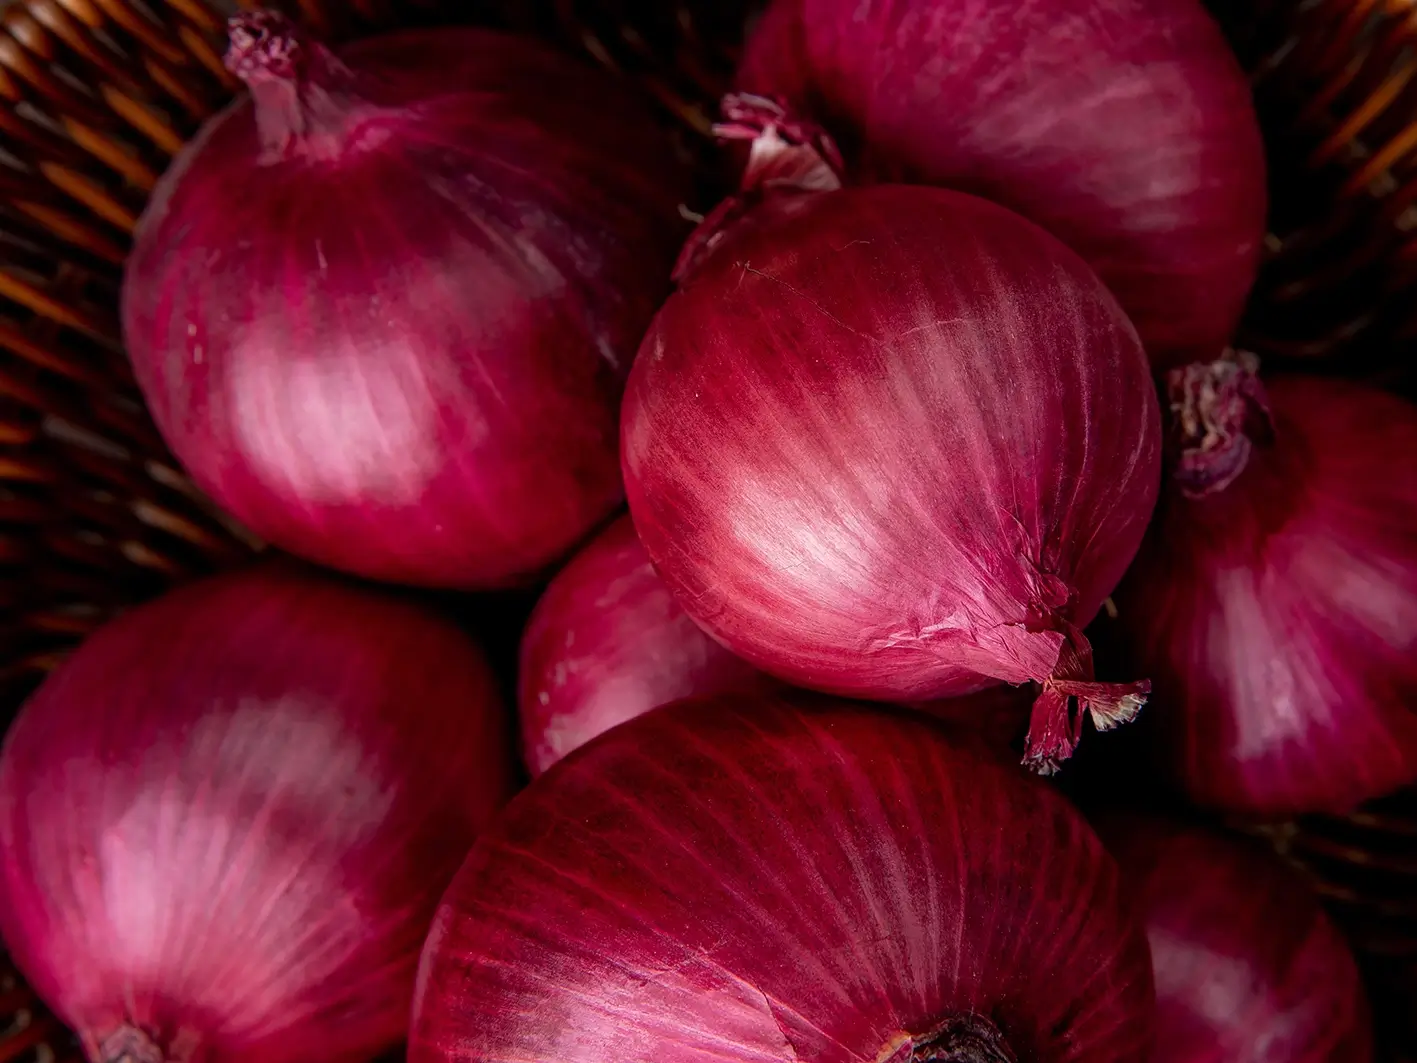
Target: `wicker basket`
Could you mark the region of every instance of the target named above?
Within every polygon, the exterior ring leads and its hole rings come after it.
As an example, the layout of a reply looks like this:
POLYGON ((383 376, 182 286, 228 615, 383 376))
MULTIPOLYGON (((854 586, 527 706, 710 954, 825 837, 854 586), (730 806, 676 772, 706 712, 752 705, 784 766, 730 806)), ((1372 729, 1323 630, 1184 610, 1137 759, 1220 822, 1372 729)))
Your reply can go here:
POLYGON ((1267 356, 1269 364, 1364 376, 1410 389, 1417 377, 1417 50, 1417 5, 1410 0, 1256 0, 1250 3, 1217 1, 1216 8, 1252 73, 1272 161, 1271 257, 1255 293, 1244 342, 1267 356))
MULTIPOLYGON (((145 197, 176 150, 236 88, 221 64, 223 5, 209 0, 0 0, 0 182, 0 693, 0 724, 71 646, 117 610, 196 574, 239 561, 257 546, 194 490, 169 456, 142 406, 119 342, 115 308, 124 254, 145 197)), ((1243 341, 1267 358, 1414 387, 1417 364, 1417 0, 1217 0, 1216 8, 1253 75, 1272 155, 1274 232, 1243 341)), ((666 118, 701 148, 744 21, 748 0, 685 0, 657 5, 627 0, 291 0, 287 7, 335 38, 388 24, 453 18, 533 31, 633 78, 660 102, 666 118)), ((1315 876, 1367 957, 1391 1042, 1417 1042, 1417 795, 1400 795, 1357 816, 1269 827, 1276 844, 1315 876)), ((0 1063, 79 1059, 64 1032, 0 958, 0 1063)))

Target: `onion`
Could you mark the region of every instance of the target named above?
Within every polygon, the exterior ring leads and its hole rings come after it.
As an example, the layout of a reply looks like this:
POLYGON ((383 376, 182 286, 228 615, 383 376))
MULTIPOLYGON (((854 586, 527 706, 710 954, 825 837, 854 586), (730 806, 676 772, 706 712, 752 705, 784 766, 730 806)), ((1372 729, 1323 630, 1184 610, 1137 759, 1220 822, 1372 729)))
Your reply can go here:
POLYGON ((62 1019, 76 1029, 93 1063, 359 1063, 404 1038, 418 953, 441 893, 476 835, 510 794, 511 763, 493 679, 477 648, 453 626, 412 606, 295 571, 273 567, 200 583, 129 613, 99 631, 41 687, 16 719, 0 758, 0 931, 22 973, 62 1019))
POLYGON ((737 655, 792 684, 849 696, 907 702, 958 696, 999 682, 1042 682, 1030 731, 1028 759, 1045 771, 1070 754, 1082 728, 1075 697, 1104 728, 1131 717, 1144 701, 1147 684, 1095 684, 1089 647, 1081 632, 1131 561, 1154 505, 1159 479, 1159 413, 1144 353, 1122 311, 1085 264, 1049 235, 1001 207, 958 193, 925 187, 885 186, 814 193, 772 183, 812 143, 765 110, 745 191, 696 236, 686 256, 686 281, 660 311, 636 358, 622 413, 622 459, 634 522, 657 569, 687 613, 737 655))
POLYGON ((1135 324, 1152 358, 1163 366, 1216 357, 1234 332, 1258 264, 1266 212, 1264 151, 1246 80, 1218 28, 1197 0, 1021 0, 995 3, 954 0, 775 0, 748 46, 738 81, 747 92, 785 97, 795 108, 820 120, 844 142, 855 178, 939 184, 979 195, 1012 208, 1046 228, 1083 256, 1115 293, 1135 324))
POLYGON ((276 14, 237 15, 227 62, 252 92, 209 123, 163 178, 143 218, 124 282, 123 330, 143 393, 169 445, 203 488, 258 533, 291 552, 364 576, 417 585, 475 587, 513 583, 564 555, 623 498, 617 463, 617 408, 634 347, 664 294, 683 228, 677 210, 687 179, 666 136, 629 90, 530 41, 481 30, 444 28, 361 41, 335 57, 276 14))
POLYGON ((1146 945, 1123 900, 1116 869, 1080 816, 1053 790, 1010 766, 951 743, 927 720, 844 705, 810 711, 760 697, 734 695, 676 703, 622 725, 557 764, 520 796, 475 847, 443 900, 420 963, 409 1062, 515 1060, 527 1063, 765 1063, 863 1061, 885 1063, 1146 1063, 1151 1046, 1152 988, 1146 945))
POLYGON ((1305 883, 1273 858, 1236 841, 1151 820, 1129 817, 1101 825, 1103 839, 1122 865, 1123 880, 1144 914, 1154 967, 1157 998, 1157 1039, 1151 1063, 1369 1063, 1373 1053, 1368 1007, 1354 956, 1305 883))
POLYGON ((679 608, 653 568, 628 516, 618 519, 588 545, 554 578, 533 611, 521 643, 518 699, 524 758, 533 776, 607 729, 659 706, 689 696, 767 688, 773 682, 714 642, 679 608))
POLYGON ((1158 702, 1154 720, 1160 751, 1190 799, 1214 808, 1269 815, 1343 810, 1417 779, 1417 510, 1417 470, 1399 458, 1417 453, 1417 408, 1378 391, 1336 380, 1296 377, 1272 381, 1266 403, 1250 362, 1229 360, 1171 373, 1169 384, 1181 452, 1177 473, 1137 561, 1117 597, 1121 630, 1136 663, 1156 679, 1158 702))

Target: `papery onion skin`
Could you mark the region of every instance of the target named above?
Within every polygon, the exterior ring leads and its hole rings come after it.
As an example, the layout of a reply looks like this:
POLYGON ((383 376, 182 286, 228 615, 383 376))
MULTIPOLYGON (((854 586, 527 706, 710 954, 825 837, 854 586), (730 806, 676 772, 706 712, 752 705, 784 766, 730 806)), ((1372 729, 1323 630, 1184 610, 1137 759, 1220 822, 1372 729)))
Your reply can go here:
POLYGON ((775 0, 747 45, 738 80, 744 91, 786 98, 796 109, 822 122, 844 145, 854 180, 908 181, 957 188, 1008 206, 1043 226, 1081 254, 1108 284, 1135 324, 1153 360, 1162 367, 1216 357, 1231 339, 1258 267, 1266 215, 1265 154, 1247 80, 1218 28, 1198 0, 1022 0, 1006 3, 936 0, 775 0))
POLYGON ((511 794, 512 758, 494 680, 476 646, 454 627, 420 608, 293 569, 274 566, 201 582, 122 616, 93 635, 33 696, 9 732, 0 761, 0 931, 18 967, 48 1005, 74 1029, 93 1063, 362 1063, 404 1038, 419 951, 437 902, 476 835, 511 794))
POLYGON ((660 312, 636 357, 622 415, 622 458, 631 513, 655 566, 685 610, 737 655, 795 685, 871 700, 916 702, 970 693, 998 681, 1044 683, 1030 737, 1030 759, 1045 769, 1069 755, 1082 726, 1067 704, 1076 695, 1102 727, 1127 719, 1144 699, 1145 683, 1113 688, 1092 683, 1090 651, 1081 633, 1131 561, 1154 506, 1160 473, 1160 415, 1145 356, 1121 309, 1083 262, 1045 232, 1004 209, 963 194, 925 187, 875 186, 809 195, 769 195, 724 233, 660 312))
MULTIPOLYGON (((1115 598, 1133 664, 1155 680, 1156 704, 1152 720, 1159 756, 1190 800, 1218 809, 1265 816, 1344 810, 1417 779, 1417 472, 1403 457, 1417 452, 1417 407, 1360 384, 1300 376, 1275 378, 1267 386, 1273 443, 1251 444, 1244 403, 1226 403, 1227 416, 1208 423, 1178 389, 1184 373, 1171 377, 1175 405, 1215 447, 1214 482, 1206 483, 1199 449, 1183 454, 1184 481, 1173 478, 1139 556, 1115 598)), ((1222 375, 1230 390, 1245 377, 1231 368, 1222 375)), ((1226 389, 1213 385, 1202 390, 1218 403, 1226 389)))
POLYGON ((1326 916, 1309 886, 1274 857, 1240 841, 1154 819, 1128 816, 1101 821, 1098 831, 1122 867, 1123 881, 1146 921, 1157 991, 1157 1037, 1151 1063, 1370 1063, 1373 1054, 1370 1012, 1355 959, 1339 931, 1326 916))
POLYGON ((677 209, 689 181, 667 135, 630 89, 528 40, 483 30, 446 28, 368 39, 332 55, 277 15, 237 16, 228 62, 253 89, 205 127, 159 183, 138 230, 122 294, 124 336, 149 408, 169 445, 200 485, 259 535, 294 553, 349 572, 404 584, 467 588, 519 583, 569 551, 621 501, 616 432, 619 400, 635 346, 663 296, 684 228, 677 209))
POLYGON ((628 516, 622 516, 584 547, 550 583, 530 618, 521 643, 518 698, 524 760, 534 777, 560 758, 614 725, 682 697, 771 688, 776 683, 716 643, 680 609, 654 570, 628 516))
POLYGON ((938 726, 922 718, 853 706, 804 709, 770 698, 727 695, 678 703, 625 723, 562 760, 523 793, 475 847, 444 899, 421 960, 409 1054, 410 1063, 510 1059, 531 1063, 921 1062, 1144 1063, 1150 1059, 1152 991, 1145 941, 1127 906, 1115 866, 1079 815, 1055 792, 1015 767, 946 741, 938 726), (970 1054, 931 1053, 927 1036, 953 1018, 975 1025, 970 1054))

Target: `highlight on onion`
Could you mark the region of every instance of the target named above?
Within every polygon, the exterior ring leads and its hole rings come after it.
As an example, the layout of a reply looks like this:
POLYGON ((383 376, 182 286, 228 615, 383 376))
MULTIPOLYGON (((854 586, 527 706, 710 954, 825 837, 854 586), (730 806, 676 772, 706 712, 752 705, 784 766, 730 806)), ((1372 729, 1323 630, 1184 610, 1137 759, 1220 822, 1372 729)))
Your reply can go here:
POLYGON ((1049 771, 1076 746, 1085 709, 1101 729, 1131 718, 1145 699, 1147 683, 1097 684, 1083 628, 1130 563, 1153 510, 1160 474, 1159 411, 1145 355, 1121 308, 1082 261, 1044 231, 998 205, 943 189, 890 185, 817 192, 819 174, 801 177, 815 142, 761 101, 736 99, 726 134, 746 137, 758 122, 744 192, 714 214, 680 261, 684 283, 659 312, 636 357, 622 412, 622 461, 634 523, 657 569, 684 610, 736 655, 792 684, 870 700, 916 702, 968 694, 998 682, 1042 684, 1030 727, 1028 760, 1049 771))
MULTIPOLYGON (((733 692, 769 692, 782 685, 721 647, 683 612, 653 568, 628 516, 616 520, 577 554, 546 588, 523 633, 518 674, 519 716, 524 760, 533 778, 567 754, 608 729, 658 707, 683 698, 733 692)), ((1022 690, 994 687, 970 695, 926 702, 911 706, 964 730, 1000 751, 1015 746, 1027 727, 1030 700, 1022 690)))
POLYGON ((1178 461, 1154 525, 1116 599, 1132 663, 1155 679, 1157 704, 1152 719, 1159 754, 1192 801, 1233 812, 1270 816, 1343 810, 1417 780, 1417 470, 1401 457, 1417 453, 1417 409, 1400 399, 1351 382, 1298 376, 1276 378, 1260 389, 1252 360, 1228 359, 1171 373, 1169 383, 1178 461))
POLYGON ((1153 963, 1157 998, 1157 1037, 1150 1063, 1368 1063, 1372 1058, 1372 1033, 1369 1009, 1355 959, 1307 884, 1272 856, 1236 840, 1143 817, 1126 816, 1102 821, 1098 828, 1109 850, 1121 864, 1124 887, 1144 915, 1153 963))
POLYGON ((784 98, 794 110, 824 123, 843 145, 853 181, 902 181, 947 186, 1004 204, 1043 226, 1085 258, 1120 300, 1158 366, 1217 358, 1235 330, 1259 262, 1266 215, 1265 158, 1247 79, 1200 0, 1022 0, 996 3, 944 0, 774 0, 747 45, 737 81, 747 92, 784 98))
POLYGON ((227 63, 251 91, 210 122, 164 175, 144 214, 124 278, 124 337, 149 408, 169 445, 203 489, 256 532, 288 551, 352 573, 405 584, 468 588, 515 583, 565 555, 622 501, 617 454, 617 409, 634 349, 664 294, 684 228, 677 209, 689 180, 668 136, 633 91, 534 42, 485 30, 446 27, 363 40, 332 54, 278 14, 248 13, 234 17, 227 63))
POLYGON ((770 688, 775 683, 716 643, 680 609, 654 570, 628 516, 621 517, 583 548, 549 584, 523 632, 520 657, 518 701, 524 759, 533 777, 598 734, 626 720, 683 697, 770 688))
POLYGON ((761 696, 725 695, 676 703, 623 724, 558 763, 520 795, 474 848, 441 904, 421 960, 409 1049, 409 1063, 512 1059, 528 1063, 787 1063, 804 1060, 860 1060, 890 1063, 1149 1063, 1154 1003, 1145 937, 1128 907, 1115 865, 1077 812, 1058 793, 1015 767, 946 740, 938 726, 923 718, 843 704, 808 709, 761 696))
POLYGON ((405 1037, 418 954, 440 896, 476 836, 511 793, 511 758, 494 680, 476 645, 450 624, 409 604, 279 565, 244 571, 189 586, 116 619, 95 634, 39 688, 12 724, 0 760, 0 932, 19 969, 45 1002, 75 1031, 92 1063, 226 1063, 362 1063, 405 1037))

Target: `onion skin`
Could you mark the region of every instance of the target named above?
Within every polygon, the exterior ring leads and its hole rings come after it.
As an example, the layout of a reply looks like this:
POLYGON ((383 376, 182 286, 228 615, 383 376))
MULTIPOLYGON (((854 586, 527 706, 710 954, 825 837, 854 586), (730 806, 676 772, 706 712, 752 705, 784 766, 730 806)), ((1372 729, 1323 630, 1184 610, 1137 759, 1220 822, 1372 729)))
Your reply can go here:
POLYGON ((361 1063, 404 1038, 419 950, 439 897, 477 834, 512 793, 511 755, 493 678, 475 645, 453 626, 411 605, 278 565, 192 585, 120 617, 90 638, 33 696, 9 732, 0 761, 0 933, 24 976, 79 1037, 93 1063, 361 1063))
POLYGON ((629 517, 623 515, 583 548, 550 583, 531 616, 521 642, 518 700, 524 759, 533 777, 595 736, 626 720, 683 697, 770 689, 776 683, 727 651, 706 634, 680 609, 654 570, 629 517))
POLYGON ((519 583, 568 552, 622 501, 617 452, 618 405, 634 348, 664 295, 684 227, 677 210, 689 180, 665 133, 630 90, 533 42, 484 30, 442 28, 360 41, 332 56, 277 15, 238 15, 228 62, 253 90, 209 123, 164 176, 143 217, 125 276, 123 331, 142 391, 167 442, 200 486, 260 535, 291 552, 361 576, 413 585, 476 588, 519 583))
POLYGON ((1417 453, 1417 407, 1376 390, 1336 380, 1292 376, 1269 381, 1267 402, 1233 401, 1246 376, 1223 364, 1210 395, 1219 408, 1200 418, 1186 394, 1186 373, 1171 376, 1175 406, 1212 448, 1191 447, 1180 455, 1185 479, 1173 478, 1139 557, 1116 597, 1131 662, 1156 680, 1155 732, 1158 754, 1191 801, 1217 809, 1266 817, 1346 809, 1417 779, 1417 498, 1417 472, 1396 457, 1417 453))
POLYGON ((1098 826, 1110 852, 1118 859, 1130 894, 1144 913, 1155 974, 1157 998, 1157 1046, 1150 1063, 1370 1063, 1373 1055, 1369 1008, 1354 957, 1307 885, 1272 856, 1235 840, 1140 817, 1121 817, 1098 826))
POLYGON ((1233 335, 1259 263, 1266 215, 1265 153, 1247 81, 1217 26, 1197 0, 1019 0, 1010 4, 957 0, 775 0, 748 43, 737 81, 744 91, 785 98, 795 109, 822 122, 845 146, 853 180, 936 184, 974 193, 1015 210, 1046 228, 1083 256, 1120 299, 1158 367, 1214 359, 1233 335))
POLYGON ((816 194, 769 194, 714 241, 658 315, 636 358, 622 413, 622 459, 632 517, 655 566, 685 610, 735 654, 794 685, 871 700, 918 702, 972 693, 999 681, 1043 683, 1030 734, 1030 761, 1045 770, 1069 755, 1082 729, 1068 702, 1075 696, 1103 728, 1130 717, 1144 699, 1147 684, 1093 684, 1090 651, 1081 633, 1132 559, 1154 506, 1160 473, 1159 413, 1145 355, 1120 308, 1084 263, 1042 230, 994 204, 939 188, 875 186, 816 194))
POLYGON ((558 763, 520 796, 474 849, 445 897, 422 956, 409 1051, 410 1063, 501 1059, 537 1063, 788 1063, 794 1061, 1146 1063, 1151 1048, 1152 988, 1144 936, 1126 906, 1115 866, 1079 815, 1057 793, 1014 767, 948 742, 926 719, 843 705, 808 710, 762 697, 724 696, 676 703, 620 726, 558 763), (952 1024, 969 1042, 952 1053, 939 1047, 952 1024), (934 1055, 927 1033, 941 1031, 934 1055))

